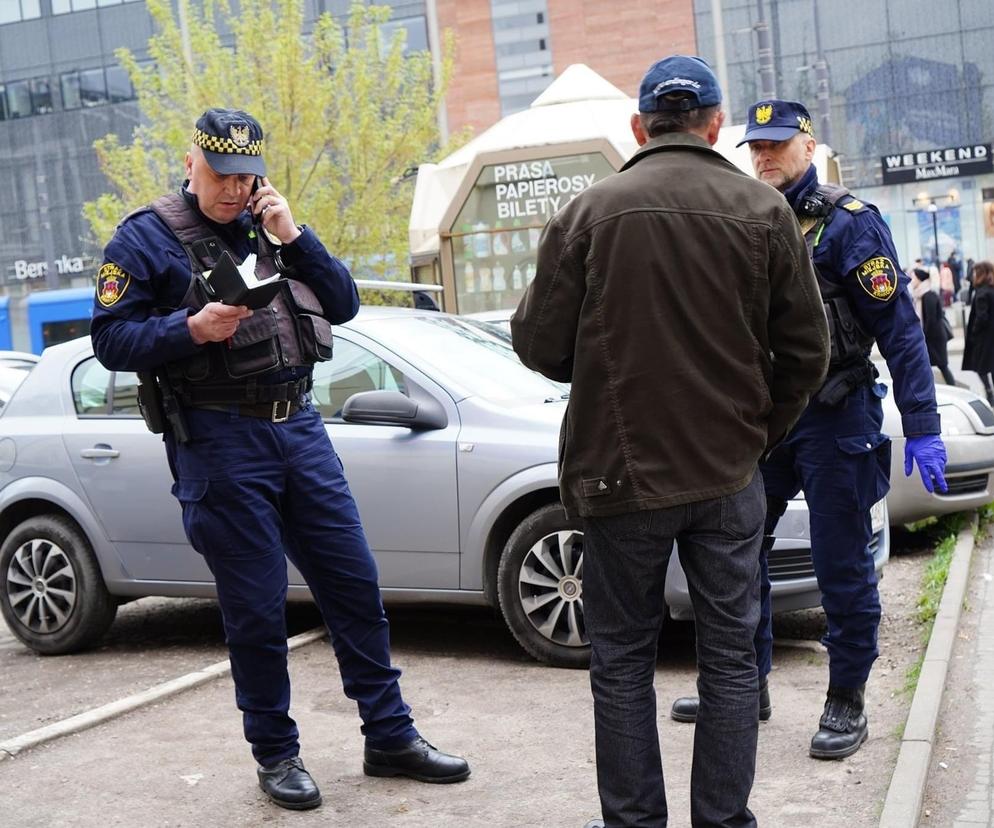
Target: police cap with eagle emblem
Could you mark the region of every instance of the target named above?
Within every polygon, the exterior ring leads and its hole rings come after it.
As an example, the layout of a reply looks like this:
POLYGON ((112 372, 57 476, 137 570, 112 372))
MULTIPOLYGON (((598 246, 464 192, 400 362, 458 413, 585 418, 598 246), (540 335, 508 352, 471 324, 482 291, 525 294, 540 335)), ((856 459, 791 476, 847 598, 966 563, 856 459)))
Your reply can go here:
POLYGON ((263 131, 258 121, 246 112, 240 110, 213 108, 208 110, 198 119, 193 137, 193 144, 201 149, 210 167, 217 173, 223 175, 241 174, 266 175, 266 169, 262 154, 263 144, 263 131))
POLYGON ((813 138, 813 128, 810 114, 804 105, 795 101, 773 99, 760 101, 749 108, 746 132, 737 146, 753 141, 771 141, 778 142, 788 140, 802 131, 813 138))

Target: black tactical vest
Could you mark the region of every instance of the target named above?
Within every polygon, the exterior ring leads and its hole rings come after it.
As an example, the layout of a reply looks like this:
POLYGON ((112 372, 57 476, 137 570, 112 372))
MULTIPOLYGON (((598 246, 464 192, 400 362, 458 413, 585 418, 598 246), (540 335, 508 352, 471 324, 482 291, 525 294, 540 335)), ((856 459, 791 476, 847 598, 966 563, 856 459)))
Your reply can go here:
MULTIPOLYGON (((279 293, 268 306, 254 311, 252 316, 241 321, 234 335, 226 342, 205 344, 194 356, 166 364, 166 369, 171 383, 181 398, 194 398, 201 403, 254 401, 256 380, 285 368, 311 365, 332 358, 331 323, 325 318, 318 298, 306 284, 296 279, 285 278, 279 293), (247 394, 239 394, 237 390, 247 382, 250 387, 247 394), (204 394, 207 388, 217 389, 216 395, 204 394)), ((212 300, 201 274, 211 269, 222 252, 227 250, 234 260, 239 260, 222 240, 214 234, 180 192, 157 198, 148 208, 159 216, 186 250, 191 263, 192 278, 180 306, 197 311, 212 300)), ((280 272, 278 256, 259 228, 256 276, 261 279, 280 272)))
POLYGON ((823 230, 831 222, 839 200, 850 193, 847 189, 838 185, 819 184, 815 192, 814 207, 810 212, 801 212, 800 219, 815 214, 816 222, 805 230, 805 240, 816 275, 824 306, 830 334, 831 348, 829 375, 845 369, 865 365, 874 341, 873 336, 864 331, 858 320, 847 293, 844 288, 823 276, 814 260, 814 252, 823 230))

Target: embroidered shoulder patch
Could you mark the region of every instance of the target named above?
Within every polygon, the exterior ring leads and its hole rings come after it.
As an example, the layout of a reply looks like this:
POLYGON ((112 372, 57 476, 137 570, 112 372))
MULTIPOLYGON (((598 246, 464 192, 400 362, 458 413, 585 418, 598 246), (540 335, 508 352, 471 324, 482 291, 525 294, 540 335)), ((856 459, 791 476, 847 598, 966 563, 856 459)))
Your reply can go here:
POLYGON ((888 257, 878 256, 870 259, 857 266, 854 273, 864 291, 873 299, 885 302, 897 293, 898 277, 894 263, 888 257))
POLYGON ((125 292, 130 282, 131 277, 116 264, 109 262, 101 266, 97 274, 96 295, 100 304, 105 307, 109 307, 118 302, 125 292))
POLYGON ((840 205, 845 209, 854 212, 861 209, 865 206, 862 202, 857 199, 853 199, 849 201, 840 205))

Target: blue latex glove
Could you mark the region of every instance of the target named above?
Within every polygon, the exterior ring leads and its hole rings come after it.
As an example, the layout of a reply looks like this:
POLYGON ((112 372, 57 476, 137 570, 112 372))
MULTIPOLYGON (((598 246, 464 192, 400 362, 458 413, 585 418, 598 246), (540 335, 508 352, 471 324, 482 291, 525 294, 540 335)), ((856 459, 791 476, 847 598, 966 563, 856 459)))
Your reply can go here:
POLYGON ((947 485, 943 475, 947 459, 945 447, 939 435, 916 435, 907 438, 905 445, 905 475, 910 477, 913 467, 913 461, 917 462, 923 484, 927 491, 931 493, 937 488, 942 492, 947 492, 947 485))

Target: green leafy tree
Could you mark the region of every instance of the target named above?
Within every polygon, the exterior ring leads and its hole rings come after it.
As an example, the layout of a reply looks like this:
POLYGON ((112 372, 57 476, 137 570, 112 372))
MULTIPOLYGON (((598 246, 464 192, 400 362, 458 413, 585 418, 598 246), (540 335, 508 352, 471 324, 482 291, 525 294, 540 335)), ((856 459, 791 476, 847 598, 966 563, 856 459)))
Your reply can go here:
POLYGON ((147 0, 157 30, 148 43, 152 64, 140 65, 128 49, 116 53, 132 79, 143 118, 128 146, 111 134, 94 142, 99 162, 113 189, 82 208, 99 245, 107 243, 122 216, 182 183, 184 153, 188 150, 195 120, 208 107, 244 108, 263 123, 268 178, 288 199, 297 220, 309 223, 331 251, 349 263, 355 275, 407 279, 407 230, 414 182, 403 173, 420 163, 436 160, 451 151, 464 135, 441 147, 435 117, 451 73, 452 38, 446 32, 440 84, 433 82, 431 55, 425 51, 404 55, 404 30, 399 27, 388 43, 381 32, 390 15, 389 7, 352 4, 346 30, 327 13, 317 20, 310 35, 304 33, 303 0, 238 0, 238 15, 233 14, 229 0, 180 1, 179 14, 186 17, 186 38, 169 0, 147 0))

